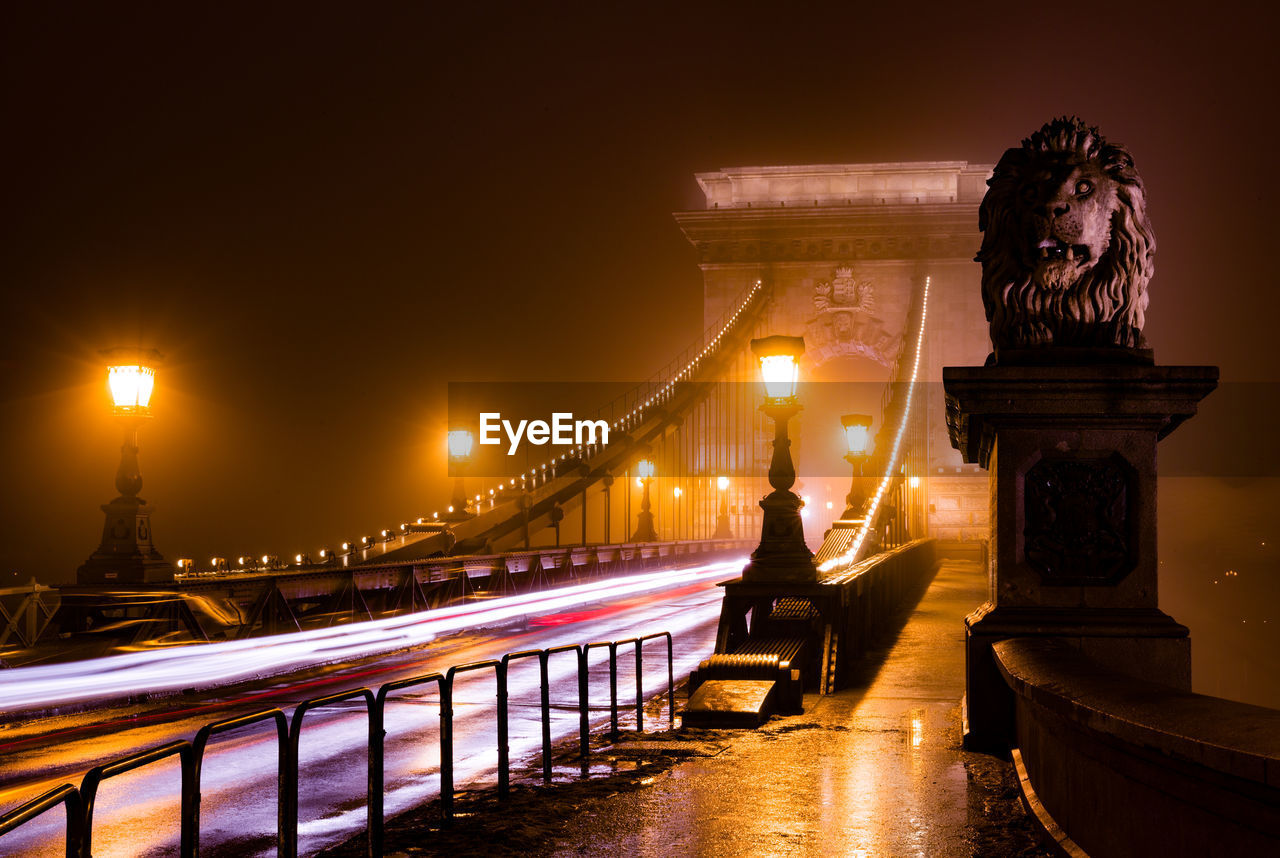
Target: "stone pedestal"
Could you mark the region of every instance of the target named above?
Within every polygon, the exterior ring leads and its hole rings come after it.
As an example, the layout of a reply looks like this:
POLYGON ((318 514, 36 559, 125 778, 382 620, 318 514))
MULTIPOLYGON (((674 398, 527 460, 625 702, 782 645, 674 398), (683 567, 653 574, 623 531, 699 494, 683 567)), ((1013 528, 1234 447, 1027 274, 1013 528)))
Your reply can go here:
POLYGON ((150 520, 151 508, 140 498, 122 496, 101 507, 105 515, 103 537, 99 547, 77 571, 77 584, 127 584, 173 582, 173 566, 155 549, 152 539, 150 520))
POLYGON ((810 583, 818 581, 818 574, 812 554, 804 540, 802 517, 800 513, 803 503, 800 497, 786 489, 778 489, 766 496, 759 504, 763 511, 761 540, 743 571, 742 580, 749 582, 797 582, 810 583))
POLYGON ((1217 386, 1218 368, 1152 366, 1144 354, 1116 349, 1102 355, 1056 356, 1059 363, 1002 360, 998 366, 944 368, 950 438, 966 460, 989 470, 991 521, 988 601, 966 619, 967 661, 967 746, 976 747, 1007 746, 1013 734, 1013 698, 996 669, 990 646, 1008 637, 1060 638, 1120 672, 1190 690, 1190 642, 1187 629, 1159 610, 1156 511, 1157 442, 1196 412, 1198 402, 1217 386))

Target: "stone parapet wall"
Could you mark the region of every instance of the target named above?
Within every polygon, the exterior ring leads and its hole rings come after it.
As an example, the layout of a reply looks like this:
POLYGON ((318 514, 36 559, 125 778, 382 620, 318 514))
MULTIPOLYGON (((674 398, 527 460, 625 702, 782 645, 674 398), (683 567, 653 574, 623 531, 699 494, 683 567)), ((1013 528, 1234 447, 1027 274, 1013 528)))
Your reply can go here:
POLYGON ((1016 701, 1016 743, 1026 774, 1027 799, 1047 829, 1058 828, 1092 858, 1156 855, 1280 856, 1280 711, 1199 695, 1120 674, 1085 656, 1066 642, 1024 639, 1002 641, 993 646, 999 668, 1016 701))

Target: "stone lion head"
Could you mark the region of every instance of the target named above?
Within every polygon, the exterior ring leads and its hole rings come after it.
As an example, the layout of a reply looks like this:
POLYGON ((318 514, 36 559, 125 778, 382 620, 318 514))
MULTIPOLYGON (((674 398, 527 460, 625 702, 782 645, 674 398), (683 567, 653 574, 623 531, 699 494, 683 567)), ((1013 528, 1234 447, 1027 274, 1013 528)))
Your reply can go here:
POLYGON ((1016 148, 1007 149, 995 168, 980 208, 979 227, 985 234, 976 261, 981 262, 983 298, 992 342, 997 350, 1055 346, 1144 348, 1143 329, 1148 283, 1154 271, 1155 239, 1146 212, 1144 186, 1126 149, 1106 142, 1097 129, 1073 117, 1054 119, 1016 148))

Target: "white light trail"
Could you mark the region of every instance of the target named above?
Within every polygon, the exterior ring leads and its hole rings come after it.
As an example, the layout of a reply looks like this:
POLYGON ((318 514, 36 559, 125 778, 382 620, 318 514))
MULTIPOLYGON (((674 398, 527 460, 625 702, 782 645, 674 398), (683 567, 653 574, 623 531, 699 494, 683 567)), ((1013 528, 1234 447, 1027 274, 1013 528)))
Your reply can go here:
POLYGON ((424 644, 445 633, 500 624, 515 618, 736 575, 747 561, 745 557, 701 566, 636 575, 460 605, 333 628, 317 629, 269 637, 194 645, 59 664, 15 668, 0 672, 0 711, 6 712, 128 697, 143 692, 212 687, 316 665, 334 663, 424 644))

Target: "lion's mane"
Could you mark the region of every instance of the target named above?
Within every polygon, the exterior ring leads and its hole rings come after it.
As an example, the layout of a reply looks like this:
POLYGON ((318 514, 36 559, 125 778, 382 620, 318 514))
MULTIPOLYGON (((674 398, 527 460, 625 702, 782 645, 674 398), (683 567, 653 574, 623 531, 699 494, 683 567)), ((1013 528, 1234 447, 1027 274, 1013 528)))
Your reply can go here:
POLYGON ((1074 117, 1052 120, 1018 147, 1007 150, 995 168, 980 208, 979 227, 984 233, 981 249, 974 259, 982 264, 982 292, 992 342, 997 350, 1049 346, 1144 348, 1144 311, 1148 304, 1147 285, 1154 271, 1155 238, 1146 213, 1145 189, 1128 152, 1120 146, 1107 143, 1097 130, 1074 117), (1026 238, 1025 210, 1021 203, 1026 183, 1044 172, 1044 168, 1065 158, 1094 161, 1116 184, 1118 207, 1111 217, 1109 246, 1098 262, 1067 289, 1049 290, 1035 281, 1015 243, 1026 238))

